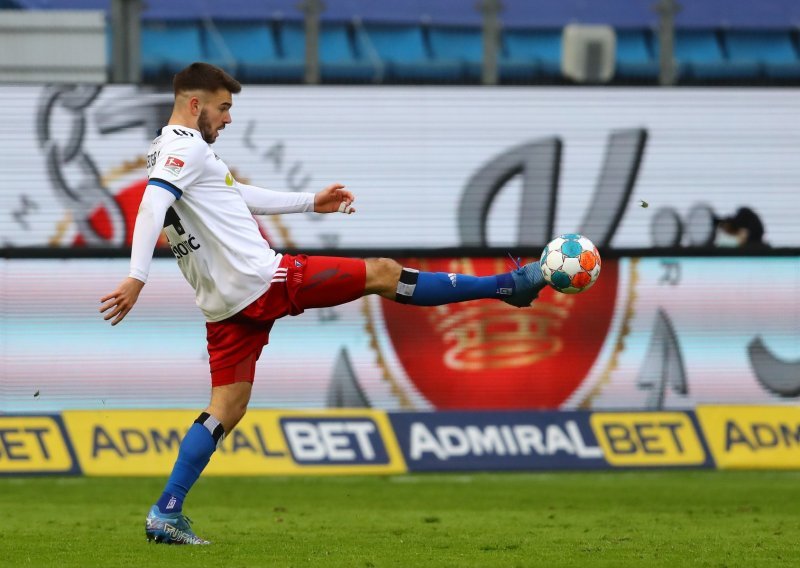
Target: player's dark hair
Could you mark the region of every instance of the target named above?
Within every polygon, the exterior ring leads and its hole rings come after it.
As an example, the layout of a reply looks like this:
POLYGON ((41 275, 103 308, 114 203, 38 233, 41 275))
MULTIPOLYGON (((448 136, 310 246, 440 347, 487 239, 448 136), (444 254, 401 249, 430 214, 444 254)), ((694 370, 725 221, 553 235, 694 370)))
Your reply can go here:
POLYGON ((230 75, 220 68, 210 64, 202 62, 195 62, 182 70, 175 75, 173 81, 173 86, 175 95, 185 91, 198 90, 213 92, 223 88, 234 94, 241 92, 241 84, 230 75))

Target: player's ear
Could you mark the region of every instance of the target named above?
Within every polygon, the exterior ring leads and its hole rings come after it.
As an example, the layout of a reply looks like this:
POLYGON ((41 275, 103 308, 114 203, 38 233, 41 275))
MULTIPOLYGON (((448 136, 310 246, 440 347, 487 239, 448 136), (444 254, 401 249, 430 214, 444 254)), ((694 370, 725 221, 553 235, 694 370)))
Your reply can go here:
POLYGON ((191 96, 189 100, 189 106, 190 110, 193 115, 199 115, 202 105, 199 97, 195 96, 191 96))

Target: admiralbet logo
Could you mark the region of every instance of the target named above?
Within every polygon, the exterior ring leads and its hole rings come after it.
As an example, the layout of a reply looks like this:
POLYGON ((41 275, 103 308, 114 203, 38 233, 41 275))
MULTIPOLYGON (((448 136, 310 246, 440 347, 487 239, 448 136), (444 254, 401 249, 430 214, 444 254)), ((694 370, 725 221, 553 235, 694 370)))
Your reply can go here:
POLYGON ((601 449, 585 441, 576 422, 569 420, 562 425, 553 423, 540 426, 529 424, 440 425, 431 427, 420 421, 412 423, 410 429, 410 459, 417 460, 432 456, 440 460, 472 456, 528 456, 532 455, 551 456, 560 452, 585 459, 598 459, 603 457, 601 449))
POLYGON ((288 446, 296 463, 305 465, 386 464, 390 462, 378 425, 371 418, 346 418, 282 418, 281 424, 288 446))

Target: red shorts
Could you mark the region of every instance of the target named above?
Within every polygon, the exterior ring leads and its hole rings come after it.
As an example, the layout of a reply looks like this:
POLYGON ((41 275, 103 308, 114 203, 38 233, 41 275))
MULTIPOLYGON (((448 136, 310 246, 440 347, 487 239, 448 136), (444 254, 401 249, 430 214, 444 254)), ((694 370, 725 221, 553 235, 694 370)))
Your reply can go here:
POLYGON ((270 330, 276 320, 287 315, 298 315, 306 309, 340 305, 357 299, 364 295, 366 276, 366 264, 364 260, 336 257, 293 255, 284 255, 268 290, 247 307, 230 318, 217 322, 207 322, 207 339, 212 381, 212 386, 220 386, 242 381, 253 382, 256 363, 264 346, 268 343, 270 330))

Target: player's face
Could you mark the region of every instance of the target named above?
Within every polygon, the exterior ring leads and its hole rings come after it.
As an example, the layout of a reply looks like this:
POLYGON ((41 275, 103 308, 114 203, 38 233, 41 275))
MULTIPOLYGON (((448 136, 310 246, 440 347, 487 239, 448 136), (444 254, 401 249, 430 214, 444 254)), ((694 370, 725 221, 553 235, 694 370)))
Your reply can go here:
POLYGON ((224 129, 226 125, 232 122, 230 111, 232 104, 232 100, 231 93, 225 89, 221 89, 213 93, 209 93, 207 98, 198 117, 198 129, 201 133, 205 141, 209 144, 214 143, 218 136, 220 130, 224 129))

